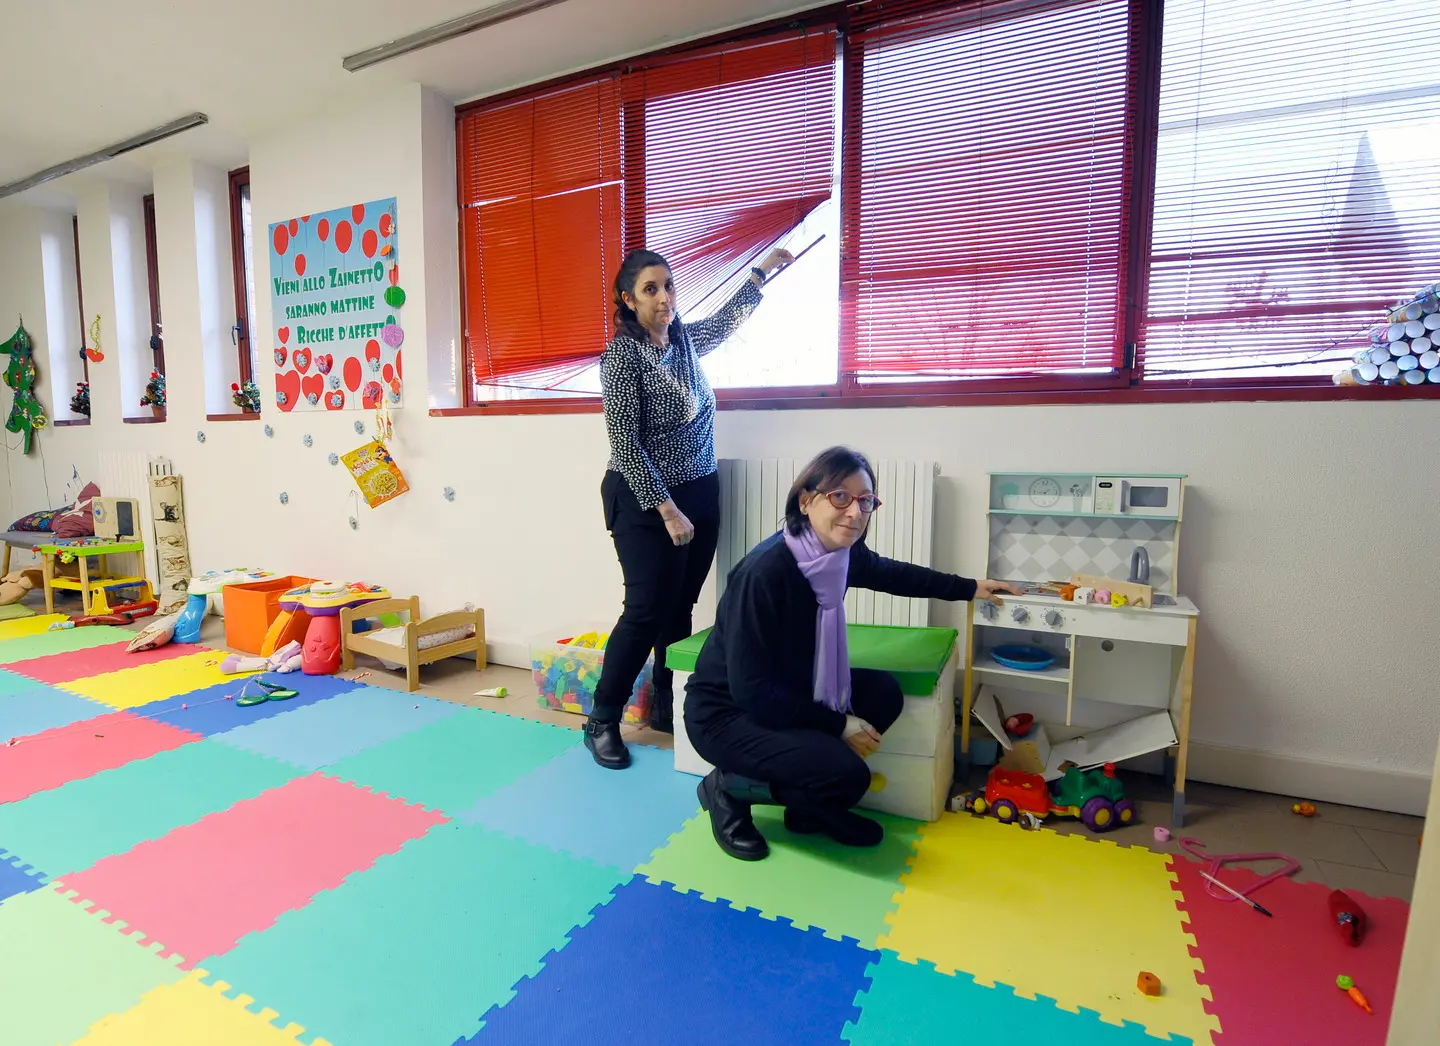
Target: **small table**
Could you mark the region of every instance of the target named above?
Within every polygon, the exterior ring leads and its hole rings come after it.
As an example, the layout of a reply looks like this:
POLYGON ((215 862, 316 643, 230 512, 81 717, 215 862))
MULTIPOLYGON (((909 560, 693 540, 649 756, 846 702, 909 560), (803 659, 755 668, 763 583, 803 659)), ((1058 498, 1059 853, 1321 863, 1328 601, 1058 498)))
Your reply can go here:
MULTIPOLYGON (((954 771, 955 685, 958 663, 955 629, 860 625, 846 626, 851 667, 884 670, 896 678, 904 695, 903 712, 884 736, 880 748, 866 760, 872 772, 871 789, 861 801, 860 806, 926 821, 937 820, 945 808, 954 771)), ((674 754, 676 771, 703 776, 713 768, 693 748, 686 733, 683 713, 685 685, 710 632, 709 628, 667 648, 666 663, 674 672, 674 754)))
POLYGON ((58 589, 81 592, 83 613, 90 614, 94 591, 112 588, 137 586, 147 583, 147 578, 143 577, 109 575, 104 573, 104 556, 129 553, 143 555, 145 545, 141 540, 118 542, 98 541, 92 538, 82 538, 71 541, 61 540, 38 546, 36 550, 43 558, 43 573, 47 614, 54 614, 54 590, 58 589), (55 559, 64 554, 73 554, 79 562, 80 579, 55 576, 55 559), (101 559, 101 576, 90 577, 88 560, 91 556, 101 559))

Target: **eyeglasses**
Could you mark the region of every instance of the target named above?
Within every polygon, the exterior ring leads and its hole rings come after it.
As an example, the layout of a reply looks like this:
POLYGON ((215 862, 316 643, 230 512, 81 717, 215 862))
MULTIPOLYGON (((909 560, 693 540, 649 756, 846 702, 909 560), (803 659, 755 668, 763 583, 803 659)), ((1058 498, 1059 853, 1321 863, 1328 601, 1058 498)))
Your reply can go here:
POLYGON ((839 510, 845 510, 853 503, 857 503, 862 513, 867 515, 871 514, 883 504, 874 494, 854 495, 848 491, 839 488, 824 495, 833 507, 839 510))

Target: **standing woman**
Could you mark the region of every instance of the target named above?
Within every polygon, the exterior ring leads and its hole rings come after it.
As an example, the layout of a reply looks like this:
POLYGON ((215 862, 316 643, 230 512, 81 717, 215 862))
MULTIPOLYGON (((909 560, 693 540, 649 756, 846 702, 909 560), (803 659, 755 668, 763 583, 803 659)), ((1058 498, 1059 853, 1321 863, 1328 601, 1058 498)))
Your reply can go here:
POLYGON ((760 303, 763 279, 794 259, 787 250, 772 250, 728 302, 707 319, 691 324, 682 323, 676 311, 674 282, 667 260, 651 250, 632 250, 625 258, 614 282, 616 334, 600 358, 603 401, 611 455, 601 488, 605 523, 614 541, 625 583, 624 610, 609 638, 592 711, 584 729, 584 743, 600 766, 622 770, 631 760, 618 730, 622 714, 651 649, 656 654, 650 727, 672 732, 672 672, 664 663, 665 647, 690 635, 693 608, 711 566, 718 540, 719 490, 714 444, 715 397, 698 360, 724 342, 760 303))

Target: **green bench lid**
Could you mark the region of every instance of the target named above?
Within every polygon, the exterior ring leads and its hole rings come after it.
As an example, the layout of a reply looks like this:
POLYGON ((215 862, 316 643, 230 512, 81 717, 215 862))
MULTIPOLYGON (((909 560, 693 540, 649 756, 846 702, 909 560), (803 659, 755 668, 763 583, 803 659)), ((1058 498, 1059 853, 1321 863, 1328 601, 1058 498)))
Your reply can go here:
MULTIPOLYGON (((851 667, 884 670, 896 677, 905 695, 928 696, 933 693, 958 636, 957 630, 945 628, 925 628, 850 624, 847 629, 851 667)), ((666 655, 666 665, 676 671, 693 672, 700 652, 711 630, 706 629, 668 647, 666 655)))

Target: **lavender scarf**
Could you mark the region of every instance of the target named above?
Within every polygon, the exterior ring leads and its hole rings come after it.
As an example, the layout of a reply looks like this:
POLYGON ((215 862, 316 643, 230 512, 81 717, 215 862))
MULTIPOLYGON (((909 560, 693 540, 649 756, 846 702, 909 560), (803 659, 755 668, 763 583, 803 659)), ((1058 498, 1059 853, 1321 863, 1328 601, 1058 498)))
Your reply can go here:
POLYGON ((810 527, 806 526, 798 536, 784 529, 784 541, 795 558, 801 572, 808 581, 819 605, 816 621, 816 650, 814 666, 814 701, 836 711, 848 713, 851 707, 851 681, 844 604, 850 554, 849 548, 832 551, 827 550, 810 527))

